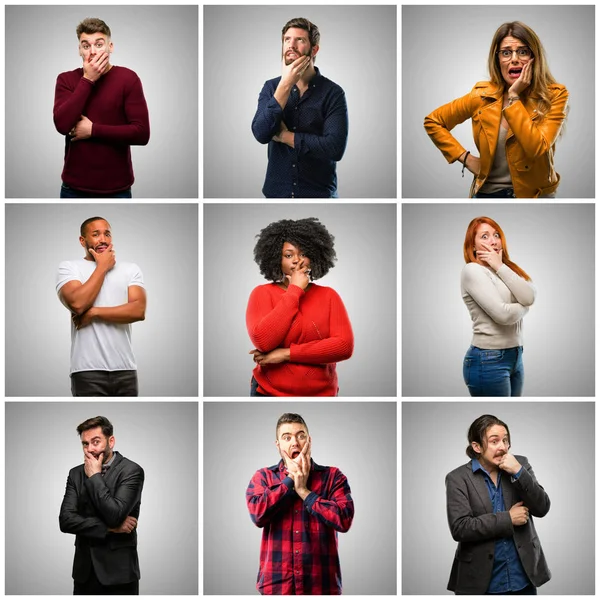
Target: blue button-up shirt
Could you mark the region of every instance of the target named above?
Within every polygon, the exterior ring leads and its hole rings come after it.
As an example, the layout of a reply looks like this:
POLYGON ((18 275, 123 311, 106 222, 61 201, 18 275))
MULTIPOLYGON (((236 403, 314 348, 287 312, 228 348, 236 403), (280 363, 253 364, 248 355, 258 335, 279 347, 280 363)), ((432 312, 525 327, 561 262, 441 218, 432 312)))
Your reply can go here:
POLYGON ((308 88, 301 96, 297 87, 293 87, 283 111, 274 96, 281 77, 269 80, 265 83, 259 97, 257 110, 252 123, 252 130, 255 137, 262 144, 268 144, 268 164, 265 182, 262 190, 265 197, 281 198, 286 197, 318 198, 337 197, 337 185, 336 164, 343 156, 346 146, 348 131, 348 114, 345 95, 341 87, 320 74, 319 70, 315 67, 316 74, 309 83, 308 88), (294 133, 294 148, 271 139, 279 132, 282 119, 290 132, 294 133))
MULTIPOLYGON (((492 575, 487 594, 501 594, 512 591, 519 591, 531 584, 523 568, 513 538, 498 538, 495 543, 495 548, 492 575)), ((496 486, 490 476, 477 459, 472 459, 472 468, 473 472, 481 471, 487 486, 494 513, 506 511, 501 484, 502 471, 498 473, 498 481, 496 486)), ((518 479, 522 472, 523 466, 513 478, 518 479)))

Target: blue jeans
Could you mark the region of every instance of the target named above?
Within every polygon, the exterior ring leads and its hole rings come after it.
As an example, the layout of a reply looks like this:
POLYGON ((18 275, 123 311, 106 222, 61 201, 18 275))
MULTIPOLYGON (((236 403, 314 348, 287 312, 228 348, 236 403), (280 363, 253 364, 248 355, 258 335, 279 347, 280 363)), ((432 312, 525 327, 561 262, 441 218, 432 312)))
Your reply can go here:
POLYGON ((524 373, 522 357, 523 351, 523 346, 498 350, 482 349, 470 345, 463 362, 463 377, 471 396, 522 396, 524 373))
POLYGON ((258 385, 259 385, 257 381, 254 377, 252 377, 251 384, 250 396, 260 396, 264 397, 269 396, 266 394, 262 394, 257 391, 258 385))
POLYGON ((89 192, 86 192, 74 189, 63 183, 61 186, 60 194, 60 198, 132 198, 131 188, 123 191, 107 194, 97 194, 89 192))
POLYGON ((532 584, 530 584, 521 590, 513 592, 505 592, 502 594, 491 594, 487 593, 485 594, 492 595, 537 595, 537 588, 532 584))

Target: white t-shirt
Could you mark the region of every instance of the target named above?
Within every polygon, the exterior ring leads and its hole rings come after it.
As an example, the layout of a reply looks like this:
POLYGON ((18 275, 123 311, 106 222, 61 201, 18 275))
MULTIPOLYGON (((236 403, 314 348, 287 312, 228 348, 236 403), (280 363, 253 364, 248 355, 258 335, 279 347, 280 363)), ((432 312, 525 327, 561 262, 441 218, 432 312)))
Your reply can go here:
MULTIPOLYGON (((79 330, 71 322, 71 373, 82 371, 97 370, 112 371, 137 369, 131 343, 131 324, 117 324, 94 320, 91 324, 79 330)), ((138 286, 144 288, 143 276, 138 266, 132 263, 118 261, 106 275, 102 286, 93 304, 96 307, 112 307, 128 303, 128 286, 138 286)), ((96 268, 96 262, 83 259, 61 262, 58 269, 56 289, 57 293, 69 281, 79 281, 84 285, 96 268)))

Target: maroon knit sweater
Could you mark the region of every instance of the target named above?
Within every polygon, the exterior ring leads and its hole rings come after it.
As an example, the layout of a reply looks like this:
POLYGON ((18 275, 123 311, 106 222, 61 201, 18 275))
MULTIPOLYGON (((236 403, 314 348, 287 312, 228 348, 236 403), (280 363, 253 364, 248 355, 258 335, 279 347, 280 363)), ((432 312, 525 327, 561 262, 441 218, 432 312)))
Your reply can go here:
POLYGON ((66 136, 64 168, 61 181, 74 189, 99 194, 110 194, 128 189, 134 182, 130 145, 144 145, 148 143, 150 132, 148 111, 140 79, 135 72, 124 67, 114 66, 94 83, 84 78, 82 68, 60 74, 57 78, 54 107, 54 121, 57 131, 66 136), (92 121, 92 137, 72 143, 68 134, 78 121, 82 114, 92 121))

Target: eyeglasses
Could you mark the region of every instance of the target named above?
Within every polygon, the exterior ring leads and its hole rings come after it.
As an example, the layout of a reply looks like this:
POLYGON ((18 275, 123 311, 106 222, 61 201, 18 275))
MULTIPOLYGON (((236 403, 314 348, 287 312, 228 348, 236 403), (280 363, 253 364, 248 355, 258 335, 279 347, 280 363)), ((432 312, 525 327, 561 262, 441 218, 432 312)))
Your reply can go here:
POLYGON ((521 47, 513 51, 514 50, 509 49, 503 49, 496 51, 502 61, 508 61, 512 59, 514 53, 516 53, 519 59, 526 60, 532 58, 533 54, 528 47, 521 47))

